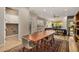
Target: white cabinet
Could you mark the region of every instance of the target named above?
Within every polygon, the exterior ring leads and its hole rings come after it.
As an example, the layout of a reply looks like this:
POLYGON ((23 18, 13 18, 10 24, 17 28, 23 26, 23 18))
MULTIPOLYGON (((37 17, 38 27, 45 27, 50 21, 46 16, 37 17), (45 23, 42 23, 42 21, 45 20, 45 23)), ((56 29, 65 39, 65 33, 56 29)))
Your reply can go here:
POLYGON ((6 23, 19 23, 18 10, 19 9, 10 8, 6 7, 5 12, 5 17, 6 23))
POLYGON ((4 16, 5 20, 5 30, 6 28, 5 33, 5 39, 8 39, 12 37, 16 37, 18 40, 19 33, 19 17, 17 11, 18 13, 18 9, 16 10, 17 9, 7 8, 6 6, 5 11, 5 18, 4 16), (14 32, 13 34, 7 35, 7 33, 11 33, 14 32), (17 31, 18 33, 14 33, 17 31), (17 30, 15 30, 16 27, 17 30))
POLYGON ((6 14, 5 17, 6 23, 19 23, 19 17, 16 15, 6 14))

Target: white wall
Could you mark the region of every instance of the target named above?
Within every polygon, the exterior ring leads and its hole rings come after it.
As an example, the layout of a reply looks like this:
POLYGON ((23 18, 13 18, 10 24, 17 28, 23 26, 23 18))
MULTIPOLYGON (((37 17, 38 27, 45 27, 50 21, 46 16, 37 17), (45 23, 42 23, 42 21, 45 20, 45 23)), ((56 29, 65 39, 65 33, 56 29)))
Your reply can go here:
POLYGON ((28 35, 29 33, 29 27, 30 15, 29 10, 26 8, 20 8, 19 11, 19 15, 20 21, 19 26, 20 24, 19 30, 20 28, 19 32, 19 36, 21 39, 23 35, 28 35))
MULTIPOLYGON (((39 20, 37 16, 38 15, 35 15, 31 14, 28 8, 18 8, 19 10, 19 19, 20 17, 19 26, 20 24, 19 30, 20 28, 19 33, 19 37, 22 38, 22 36, 30 34, 30 30, 32 35, 34 33, 37 32, 37 20, 39 20), (30 23, 31 25, 31 31, 30 28, 30 23)), ((40 18, 40 20, 41 20, 41 19, 40 18)))
POLYGON ((37 16, 32 16, 31 21, 31 34, 37 32, 37 16))
POLYGON ((45 20, 41 18, 40 18, 36 15, 33 16, 32 14, 31 21, 32 22, 31 25, 32 25, 31 28, 31 34, 36 32, 43 31, 45 27, 45 23, 44 25, 45 21, 45 20), (41 27, 36 27, 39 25, 41 27))
POLYGON ((4 8, 2 7, 0 7, 0 45, 4 43, 4 29, 5 31, 4 26, 4 8))

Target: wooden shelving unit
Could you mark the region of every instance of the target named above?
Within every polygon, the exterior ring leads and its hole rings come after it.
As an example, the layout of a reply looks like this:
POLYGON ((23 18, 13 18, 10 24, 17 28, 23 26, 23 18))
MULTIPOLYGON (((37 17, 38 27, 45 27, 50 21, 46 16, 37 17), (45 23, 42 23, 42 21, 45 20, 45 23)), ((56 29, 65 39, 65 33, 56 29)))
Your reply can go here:
POLYGON ((75 17, 76 18, 75 21, 75 38, 76 42, 79 41, 79 12, 78 12, 75 17))
POLYGON ((76 36, 79 40, 79 35, 77 35, 76 36))

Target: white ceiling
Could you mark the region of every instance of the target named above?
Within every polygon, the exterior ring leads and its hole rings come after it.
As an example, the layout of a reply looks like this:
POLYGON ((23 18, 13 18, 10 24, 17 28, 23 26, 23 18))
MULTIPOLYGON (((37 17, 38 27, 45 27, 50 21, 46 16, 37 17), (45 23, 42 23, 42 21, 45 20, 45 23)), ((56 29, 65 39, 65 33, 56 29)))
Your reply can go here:
POLYGON ((30 10, 34 12, 40 16, 42 17, 49 18, 53 18, 53 16, 70 16, 75 15, 78 10, 79 12, 79 7, 30 7, 30 10))

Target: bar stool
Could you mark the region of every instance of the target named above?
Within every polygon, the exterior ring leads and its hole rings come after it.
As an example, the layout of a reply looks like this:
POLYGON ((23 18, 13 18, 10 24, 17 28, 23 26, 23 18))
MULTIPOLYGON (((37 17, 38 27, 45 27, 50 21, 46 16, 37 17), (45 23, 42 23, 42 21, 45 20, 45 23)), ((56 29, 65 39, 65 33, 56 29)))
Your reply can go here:
POLYGON ((50 39, 51 46, 54 44, 55 40, 54 39, 54 35, 51 35, 51 41, 50 39))
POLYGON ((36 42, 36 51, 38 51, 42 50, 39 48, 41 48, 41 40, 40 40, 36 42), (39 50, 39 49, 40 49, 40 50, 39 50))
POLYGON ((51 45, 50 40, 51 42, 51 36, 49 36, 46 41, 46 43, 49 47, 51 45))
POLYGON ((44 45, 45 47, 45 39, 44 37, 41 41, 41 43, 40 47, 41 51, 44 51, 45 49, 44 45))
POLYGON ((45 43, 46 39, 45 38, 40 40, 39 40, 37 44, 37 49, 39 52, 45 49, 44 45, 45 47, 45 43))

